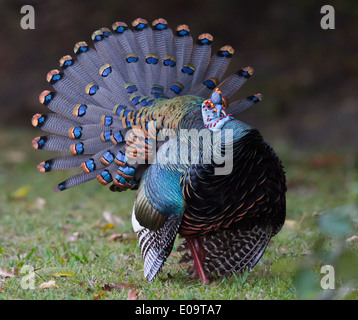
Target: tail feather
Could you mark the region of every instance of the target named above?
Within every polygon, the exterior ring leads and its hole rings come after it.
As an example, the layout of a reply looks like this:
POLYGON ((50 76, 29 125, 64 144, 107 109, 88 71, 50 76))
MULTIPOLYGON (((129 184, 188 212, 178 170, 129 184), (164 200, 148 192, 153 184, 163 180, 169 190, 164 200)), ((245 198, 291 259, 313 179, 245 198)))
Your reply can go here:
POLYGON ((110 29, 106 28, 102 28, 95 31, 92 35, 92 39, 94 43, 95 48, 101 58, 103 64, 109 64, 114 67, 119 71, 121 75, 124 79, 128 79, 128 74, 127 74, 124 60, 119 58, 119 52, 120 52, 118 44, 110 29))
POLYGON ((230 76, 223 81, 219 83, 218 88, 222 91, 223 95, 230 99, 238 89, 240 89, 243 84, 251 77, 254 71, 252 67, 246 67, 241 69, 236 73, 230 76))
POLYGON ((195 67, 195 71, 192 82, 192 87, 204 81, 204 77, 208 67, 210 59, 211 53, 211 47, 213 40, 212 34, 204 33, 198 36, 196 45, 194 46, 192 58, 192 63, 195 67))

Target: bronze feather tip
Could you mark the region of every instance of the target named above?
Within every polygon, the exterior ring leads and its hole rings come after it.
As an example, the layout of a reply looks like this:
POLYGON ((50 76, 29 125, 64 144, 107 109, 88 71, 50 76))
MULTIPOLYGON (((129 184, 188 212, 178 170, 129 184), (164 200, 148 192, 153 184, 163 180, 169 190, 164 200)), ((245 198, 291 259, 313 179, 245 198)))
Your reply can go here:
POLYGON ((152 26, 155 28, 160 25, 164 26, 161 28, 165 28, 168 24, 166 20, 162 18, 157 18, 159 19, 155 19, 152 23, 152 26))
POLYGON ((49 71, 47 74, 46 78, 47 82, 50 82, 48 83, 52 84, 56 82, 62 78, 62 73, 57 69, 56 69, 49 71))
POLYGON ((176 31, 177 35, 184 35, 189 34, 190 30, 188 26, 189 25, 183 24, 177 26, 176 31))
POLYGON ((39 144, 38 144, 41 139, 41 137, 35 137, 32 141, 32 146, 34 149, 38 149, 39 148, 39 144))
POLYGON ((68 55, 66 55, 61 58, 60 57, 59 64, 61 68, 65 68, 70 65, 72 65, 73 61, 73 60, 72 56, 68 55))
POLYGON ((39 102, 42 104, 46 104, 49 100, 50 102, 51 97, 50 95, 52 94, 51 91, 47 90, 45 90, 41 92, 39 96, 39 102))
POLYGON ((254 73, 254 69, 250 67, 246 67, 241 69, 237 72, 237 74, 239 77, 243 77, 247 79, 249 79, 252 75, 254 73))
POLYGON ((197 43, 202 45, 207 44, 211 44, 213 41, 213 36, 211 34, 207 33, 202 33, 204 34, 199 35, 197 41, 197 43))
POLYGON ((227 54, 231 56, 233 55, 235 51, 232 46, 228 45, 226 45, 220 48, 220 52, 226 52, 229 53, 227 54))
POLYGON ((54 192, 58 192, 66 190, 66 188, 64 183, 65 182, 61 183, 54 187, 54 192))
POLYGON ((38 113, 34 115, 33 116, 31 120, 32 125, 35 127, 37 127, 39 124, 39 120, 42 116, 43 115, 38 113))
POLYGON ((91 37, 92 41, 99 41, 103 39, 103 31, 101 29, 97 29, 99 30, 95 30, 92 34, 91 37))
POLYGON ((83 52, 86 52, 89 48, 86 42, 84 41, 79 41, 81 42, 77 42, 74 47, 74 53, 77 55, 83 52))
POLYGON ((136 29, 137 30, 144 29, 142 28, 148 25, 148 24, 147 20, 146 20, 142 18, 139 18, 135 19, 132 23, 132 27, 136 29))
POLYGON ((254 72, 254 69, 251 67, 249 66, 242 69, 245 71, 247 71, 251 76, 254 72))
POLYGON ((38 171, 44 173, 42 172, 46 172, 46 171, 45 167, 46 163, 47 162, 43 161, 37 165, 37 169, 38 171))
POLYGON ((253 95, 249 97, 247 98, 255 103, 259 103, 258 102, 262 101, 263 97, 263 95, 259 93, 253 95))
POLYGON ((128 25, 126 23, 122 22, 114 22, 112 25, 112 30, 116 32, 117 33, 122 33, 126 30, 128 29, 128 25))

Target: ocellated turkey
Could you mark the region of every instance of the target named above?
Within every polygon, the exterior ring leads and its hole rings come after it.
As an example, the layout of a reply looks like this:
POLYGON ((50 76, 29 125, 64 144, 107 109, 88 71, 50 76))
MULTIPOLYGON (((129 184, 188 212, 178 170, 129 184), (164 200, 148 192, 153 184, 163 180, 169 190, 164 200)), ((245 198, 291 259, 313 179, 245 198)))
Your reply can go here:
MULTIPOLYGON (((92 34, 94 49, 85 42, 78 42, 74 48, 76 58, 66 55, 60 59, 60 69, 51 70, 46 76, 53 89, 41 92, 39 99, 50 111, 46 114, 34 114, 32 124, 50 134, 33 139, 33 148, 68 153, 42 162, 38 165, 39 172, 83 168, 81 172, 58 184, 54 190, 63 191, 95 179, 113 191, 137 190, 132 216, 133 229, 137 233, 144 264, 144 277, 150 281, 157 276, 170 253, 178 234, 185 239, 178 249, 185 251, 180 262, 192 262, 189 272, 192 277, 199 277, 204 284, 215 278, 250 269, 259 261, 271 238, 278 233, 284 223, 286 207, 285 200, 286 184, 282 164, 271 147, 263 138, 258 130, 233 117, 262 99, 259 93, 234 101, 229 101, 252 74, 254 70, 248 66, 225 78, 224 74, 234 52, 231 46, 225 45, 212 55, 212 35, 203 32, 194 43, 188 25, 179 25, 173 32, 164 19, 157 19, 150 26, 144 18, 132 21, 132 30, 123 22, 113 23, 112 29, 102 28, 92 34), (224 164, 216 162, 213 155, 215 147, 219 156, 230 155, 231 170, 221 174, 216 171, 224 168, 224 164), (231 131, 231 136, 221 134, 214 144, 203 142, 205 134, 212 143, 219 134, 231 131), (196 140, 192 137, 188 139, 188 132, 196 132, 202 137, 196 140), (179 162, 186 147, 188 157, 179 162), (164 132, 164 138, 157 139, 164 132), (170 161, 169 152, 174 155, 170 161)), ((115 193, 112 201, 118 201, 115 193)))

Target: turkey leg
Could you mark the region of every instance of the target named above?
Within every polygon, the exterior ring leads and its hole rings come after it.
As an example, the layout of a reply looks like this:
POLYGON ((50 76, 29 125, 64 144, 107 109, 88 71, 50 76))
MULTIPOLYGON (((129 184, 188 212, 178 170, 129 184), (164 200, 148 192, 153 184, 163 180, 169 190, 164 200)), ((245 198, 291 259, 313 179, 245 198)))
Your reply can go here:
POLYGON ((191 252, 191 253, 194 263, 195 268, 203 284, 209 284, 209 282, 206 276, 202 265, 205 255, 204 249, 203 249, 199 239, 193 238, 186 238, 187 243, 191 252))

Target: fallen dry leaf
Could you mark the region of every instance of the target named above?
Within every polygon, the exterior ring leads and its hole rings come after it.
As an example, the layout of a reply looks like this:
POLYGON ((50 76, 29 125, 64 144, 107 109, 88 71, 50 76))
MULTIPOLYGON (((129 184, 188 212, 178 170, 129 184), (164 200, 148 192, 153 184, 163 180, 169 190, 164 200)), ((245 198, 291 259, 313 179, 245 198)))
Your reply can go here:
POLYGON ((285 254, 289 252, 286 248, 282 247, 281 247, 279 251, 281 251, 279 252, 285 254))
POLYGON ((107 229, 114 229, 115 228, 114 224, 110 223, 109 223, 105 225, 102 230, 103 234, 107 229))
POLYGON ((181 254, 173 252, 172 253, 171 251, 170 256, 176 258, 180 258, 183 256, 181 254))
POLYGON ((15 276, 17 277, 18 275, 18 267, 15 265, 14 267, 13 265, 12 272, 14 275, 15 276))
POLYGON ((343 162, 344 159, 339 155, 335 154, 324 154, 326 155, 321 155, 310 159, 309 164, 311 168, 316 169, 322 168, 333 167, 341 166, 343 162))
POLYGON ((134 289, 135 287, 135 285, 130 283, 124 283, 116 282, 118 283, 105 284, 102 288, 102 290, 107 291, 112 291, 114 289, 134 289))
POLYGON ((36 197, 36 205, 39 210, 43 210, 44 207, 46 203, 46 200, 42 198, 38 197, 37 199, 36 197))
POLYGON ((30 190, 30 186, 24 186, 19 188, 10 194, 10 199, 13 200, 17 201, 21 200, 25 200, 30 190))
POLYGON ((112 224, 121 224, 123 225, 124 223, 122 219, 114 215, 110 212, 108 211, 104 211, 103 214, 104 219, 109 223, 112 224))
POLYGON ((297 222, 295 220, 291 220, 287 219, 286 220, 284 224, 284 226, 290 229, 295 229, 297 225, 297 222))
POLYGON ((122 234, 114 233, 116 234, 111 234, 109 237, 109 238, 111 242, 116 241, 123 240, 121 239, 133 240, 137 240, 137 237, 133 234, 122 234))
POLYGON ((11 273, 5 270, 0 268, 0 277, 6 278, 10 277, 14 277, 14 274, 11 273))
POLYGON ((352 237, 346 239, 346 242, 349 242, 358 240, 358 236, 357 235, 353 235, 352 237))
POLYGON ((127 300, 137 300, 137 295, 135 289, 130 289, 128 292, 127 300))
POLYGON ((59 288, 55 281, 56 280, 51 280, 47 282, 42 282, 44 283, 40 284, 39 288, 41 289, 56 288, 56 289, 59 288))
POLYGON ((106 292, 102 290, 99 294, 94 294, 93 298, 95 299, 93 300, 98 300, 102 298, 105 293, 106 292))
POLYGON ((72 235, 67 237, 67 241, 72 242, 76 242, 78 240, 79 236, 79 232, 74 232, 72 235))

